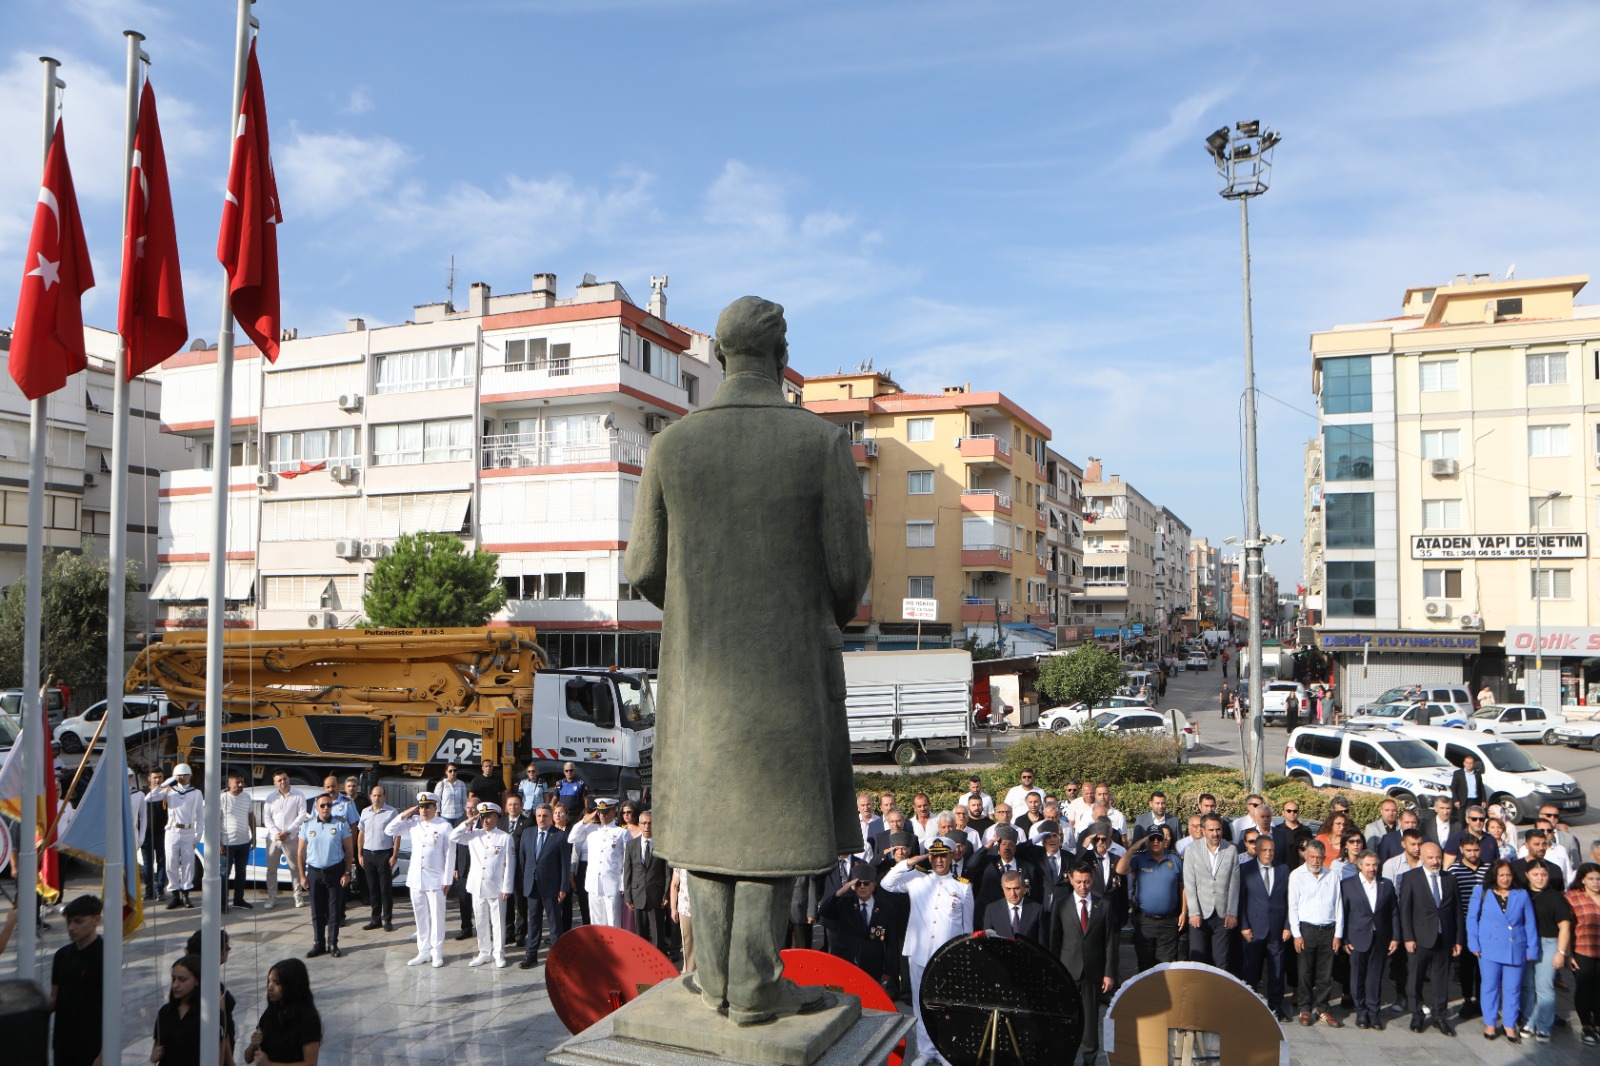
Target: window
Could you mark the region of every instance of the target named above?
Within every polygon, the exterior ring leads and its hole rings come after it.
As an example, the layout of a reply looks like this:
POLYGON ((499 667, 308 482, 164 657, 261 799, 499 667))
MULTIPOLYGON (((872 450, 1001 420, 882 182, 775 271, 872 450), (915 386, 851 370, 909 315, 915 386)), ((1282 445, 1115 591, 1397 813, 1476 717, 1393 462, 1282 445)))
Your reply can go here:
POLYGON ((1526 356, 1526 383, 1530 385, 1567 384, 1567 372, 1566 355, 1563 351, 1551 353, 1531 353, 1526 356))
POLYGON ((907 521, 906 526, 906 547, 934 547, 934 523, 930 521, 907 521))
POLYGON ((1552 498, 1542 496, 1529 498, 1529 522, 1530 528, 1546 529, 1567 527, 1571 525, 1571 497, 1561 496, 1552 498))
POLYGON ((1374 493, 1330 493, 1324 499, 1328 548, 1369 548, 1375 546, 1374 493))
MULTIPOLYGON (((400 393, 432 389, 465 387, 473 382, 473 373, 467 346, 455 346, 442 348, 375 355, 376 373, 376 392, 381 393, 400 393)), ((522 342, 509 342, 507 346, 508 369, 522 369, 512 366, 511 346, 522 342)))
POLYGON ((1551 569, 1545 568, 1531 571, 1531 594, 1537 598, 1561 600, 1570 599, 1572 595, 1572 571, 1568 569, 1551 569))
POLYGON ((1427 459, 1459 459, 1459 429, 1442 429, 1440 430, 1423 430, 1421 435, 1422 458, 1427 459))
POLYGON ((1462 529, 1461 499, 1445 499, 1443 500, 1422 500, 1422 521, 1424 530, 1457 530, 1462 529))
POLYGON ((1085 584, 1097 586, 1116 585, 1127 585, 1126 566, 1084 566, 1084 572, 1085 584))
POLYGON ((1428 598, 1461 599, 1461 569, 1423 569, 1423 597, 1428 598))
POLYGON ((934 578, 930 576, 913 576, 908 578, 908 589, 907 594, 908 598, 935 599, 934 587, 934 578))
POLYGON ((262 608, 274 610, 357 610, 361 608, 363 575, 325 575, 299 575, 265 576, 262 608))
POLYGON ((1322 382, 1321 403, 1324 414, 1337 414, 1367 412, 1372 410, 1371 358, 1363 356, 1328 359, 1322 361, 1322 382))
POLYGON ((343 462, 358 463, 360 458, 356 426, 334 429, 320 429, 270 434, 267 439, 269 468, 274 471, 295 471, 302 465, 343 462))
POLYGON ((934 418, 912 418, 907 420, 907 440, 913 442, 933 441, 934 437, 934 418))
POLYGON ((505 369, 509 372, 517 372, 545 369, 548 361, 548 340, 543 338, 508 340, 505 344, 505 369))
POLYGON ((1349 757, 1354 763, 1365 768, 1381 770, 1389 769, 1374 746, 1364 742, 1352 740, 1349 746, 1349 757))
POLYGON ((909 494, 932 494, 934 490, 934 471, 929 470, 925 471, 908 471, 908 486, 907 490, 909 494))
POLYGON ((373 462, 378 466, 463 461, 471 459, 472 433, 473 427, 471 418, 378 425, 372 426, 373 462))
POLYGON ((1531 426, 1528 429, 1528 442, 1530 457, 1556 457, 1565 456, 1570 453, 1570 426, 1564 424, 1531 426))
POLYGON ((1523 298, 1506 298, 1496 299, 1496 317, 1521 315, 1523 311, 1523 298))
POLYGON ((1459 389, 1458 361, 1454 359, 1423 362, 1419 364, 1420 387, 1422 392, 1451 391, 1459 389))
POLYGON ((1374 476, 1373 464, 1374 448, 1372 426, 1362 425, 1331 426, 1324 427, 1324 480, 1329 481, 1352 480, 1368 480, 1374 476))
POLYGON ((359 529, 360 501, 351 496, 314 499, 266 500, 261 504, 262 542, 296 542, 330 540, 350 536, 359 529))
POLYGON ((1327 613, 1329 617, 1354 618, 1376 618, 1375 562, 1328 562, 1325 566, 1326 579, 1327 613))
POLYGON ((691 405, 698 405, 699 401, 698 386, 699 382, 697 376, 687 373, 682 373, 682 386, 685 390, 687 402, 691 405))

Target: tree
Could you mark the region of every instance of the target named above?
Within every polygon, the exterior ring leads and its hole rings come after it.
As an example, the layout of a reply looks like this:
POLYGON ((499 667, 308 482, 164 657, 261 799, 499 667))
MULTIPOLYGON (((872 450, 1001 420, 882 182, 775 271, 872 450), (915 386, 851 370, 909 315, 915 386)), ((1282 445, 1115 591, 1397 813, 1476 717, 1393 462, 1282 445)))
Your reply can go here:
MULTIPOLYGON (((106 679, 108 599, 110 577, 109 560, 101 556, 63 554, 55 556, 44 576, 41 602, 44 631, 43 676, 32 683, 42 683, 49 675, 66 681, 69 686, 95 689, 105 683, 118 683, 121 679, 106 679)), ((0 606, 0 687, 23 687, 22 664, 25 625, 25 579, 8 586, 0 606)), ((125 574, 126 593, 131 594, 137 589, 137 571, 131 563, 125 574)))
POLYGON ((995 659, 1003 657, 1003 647, 999 641, 989 642, 984 641, 981 635, 974 633, 960 642, 957 646, 969 652, 974 661, 995 659))
POLYGON ((506 604, 506 593, 498 581, 497 554, 474 549, 470 554, 459 537, 448 533, 426 532, 401 536, 390 554, 376 562, 362 601, 369 625, 383 628, 466 627, 483 625, 506 604))
POLYGON ((1063 705, 1081 701, 1090 704, 1114 694, 1123 682, 1123 665, 1113 654, 1093 645, 1084 645, 1063 655, 1044 656, 1041 661, 1037 686, 1041 692, 1063 705))

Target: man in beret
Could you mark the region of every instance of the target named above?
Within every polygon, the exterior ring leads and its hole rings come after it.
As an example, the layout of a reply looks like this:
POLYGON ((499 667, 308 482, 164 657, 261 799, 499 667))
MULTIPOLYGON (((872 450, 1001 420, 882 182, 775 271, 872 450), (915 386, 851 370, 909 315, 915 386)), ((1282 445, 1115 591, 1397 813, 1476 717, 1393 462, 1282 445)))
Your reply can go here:
POLYGON ((888 991, 898 968, 900 948, 905 926, 904 901, 878 888, 879 879, 875 867, 858 862, 850 871, 850 876, 821 904, 820 917, 830 923, 829 952, 859 967, 888 991))

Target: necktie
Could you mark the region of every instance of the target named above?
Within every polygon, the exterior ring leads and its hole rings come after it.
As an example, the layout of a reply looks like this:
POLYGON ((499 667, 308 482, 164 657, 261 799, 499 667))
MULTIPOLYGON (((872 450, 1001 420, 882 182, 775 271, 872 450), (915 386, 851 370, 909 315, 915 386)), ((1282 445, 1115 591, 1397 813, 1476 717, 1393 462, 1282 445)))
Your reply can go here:
POLYGON ((1262 866, 1262 874, 1266 892, 1270 896, 1272 889, 1272 872, 1270 867, 1262 866))
POLYGON ((845 860, 841 859, 839 863, 839 868, 841 883, 845 882, 849 880, 849 875, 848 864, 845 860))
POLYGON ((1052 884, 1060 880, 1059 871, 1059 858, 1052 856, 1051 858, 1052 884))
POLYGON ((650 841, 646 838, 641 838, 641 857, 642 863, 647 865, 650 859, 650 841))
POLYGON ((1020 934, 1020 907, 1014 906, 1012 918, 1012 930, 1014 935, 1020 934))
POLYGON ((859 901, 858 907, 863 927, 868 927, 870 920, 870 916, 868 908, 868 903, 865 901, 859 901))
POLYGON ((536 863, 540 856, 545 842, 546 831, 541 829, 537 835, 535 853, 534 858, 536 863))
POLYGON ((1089 910, 1087 897, 1080 900, 1080 928, 1082 933, 1086 936, 1089 923, 1089 910))

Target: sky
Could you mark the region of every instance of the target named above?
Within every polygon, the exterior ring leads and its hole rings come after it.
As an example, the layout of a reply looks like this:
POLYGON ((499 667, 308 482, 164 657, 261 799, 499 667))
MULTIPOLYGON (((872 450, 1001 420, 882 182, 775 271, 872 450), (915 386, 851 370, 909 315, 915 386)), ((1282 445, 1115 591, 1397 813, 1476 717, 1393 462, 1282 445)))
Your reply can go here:
MULTIPOLYGON (((1298 580, 1303 529, 1303 442, 1316 432, 1307 341, 1312 330, 1399 314, 1402 290, 1466 273, 1583 274, 1600 265, 1600 143, 1590 127, 1600 74, 1600 5, 1581 2, 1103 3, 858 0, 261 0, 259 49, 282 204, 283 323, 305 335, 340 331, 349 317, 390 324, 445 296, 453 256, 458 305, 474 280, 502 293, 527 291, 533 273, 556 272, 565 298, 585 272, 620 283, 643 305, 652 275, 668 274, 669 319, 711 333, 721 306, 750 292, 786 305, 792 366, 823 374, 871 360, 911 392, 959 384, 1005 393, 1052 428, 1054 449, 1082 465, 1091 455, 1212 541, 1242 534, 1242 330, 1238 208, 1221 198, 1203 138, 1221 125, 1256 118, 1282 133, 1270 190, 1250 205, 1263 532, 1286 538, 1267 558, 1283 583, 1298 580)), ((221 0, 3 0, 0 9, 0 230, 0 323, 13 320, 19 280, 39 177, 42 54, 62 61, 65 130, 99 286, 85 297, 87 323, 115 327, 127 28, 145 33, 173 182, 192 335, 215 342, 222 278, 213 253, 228 159, 234 5, 221 0)))

